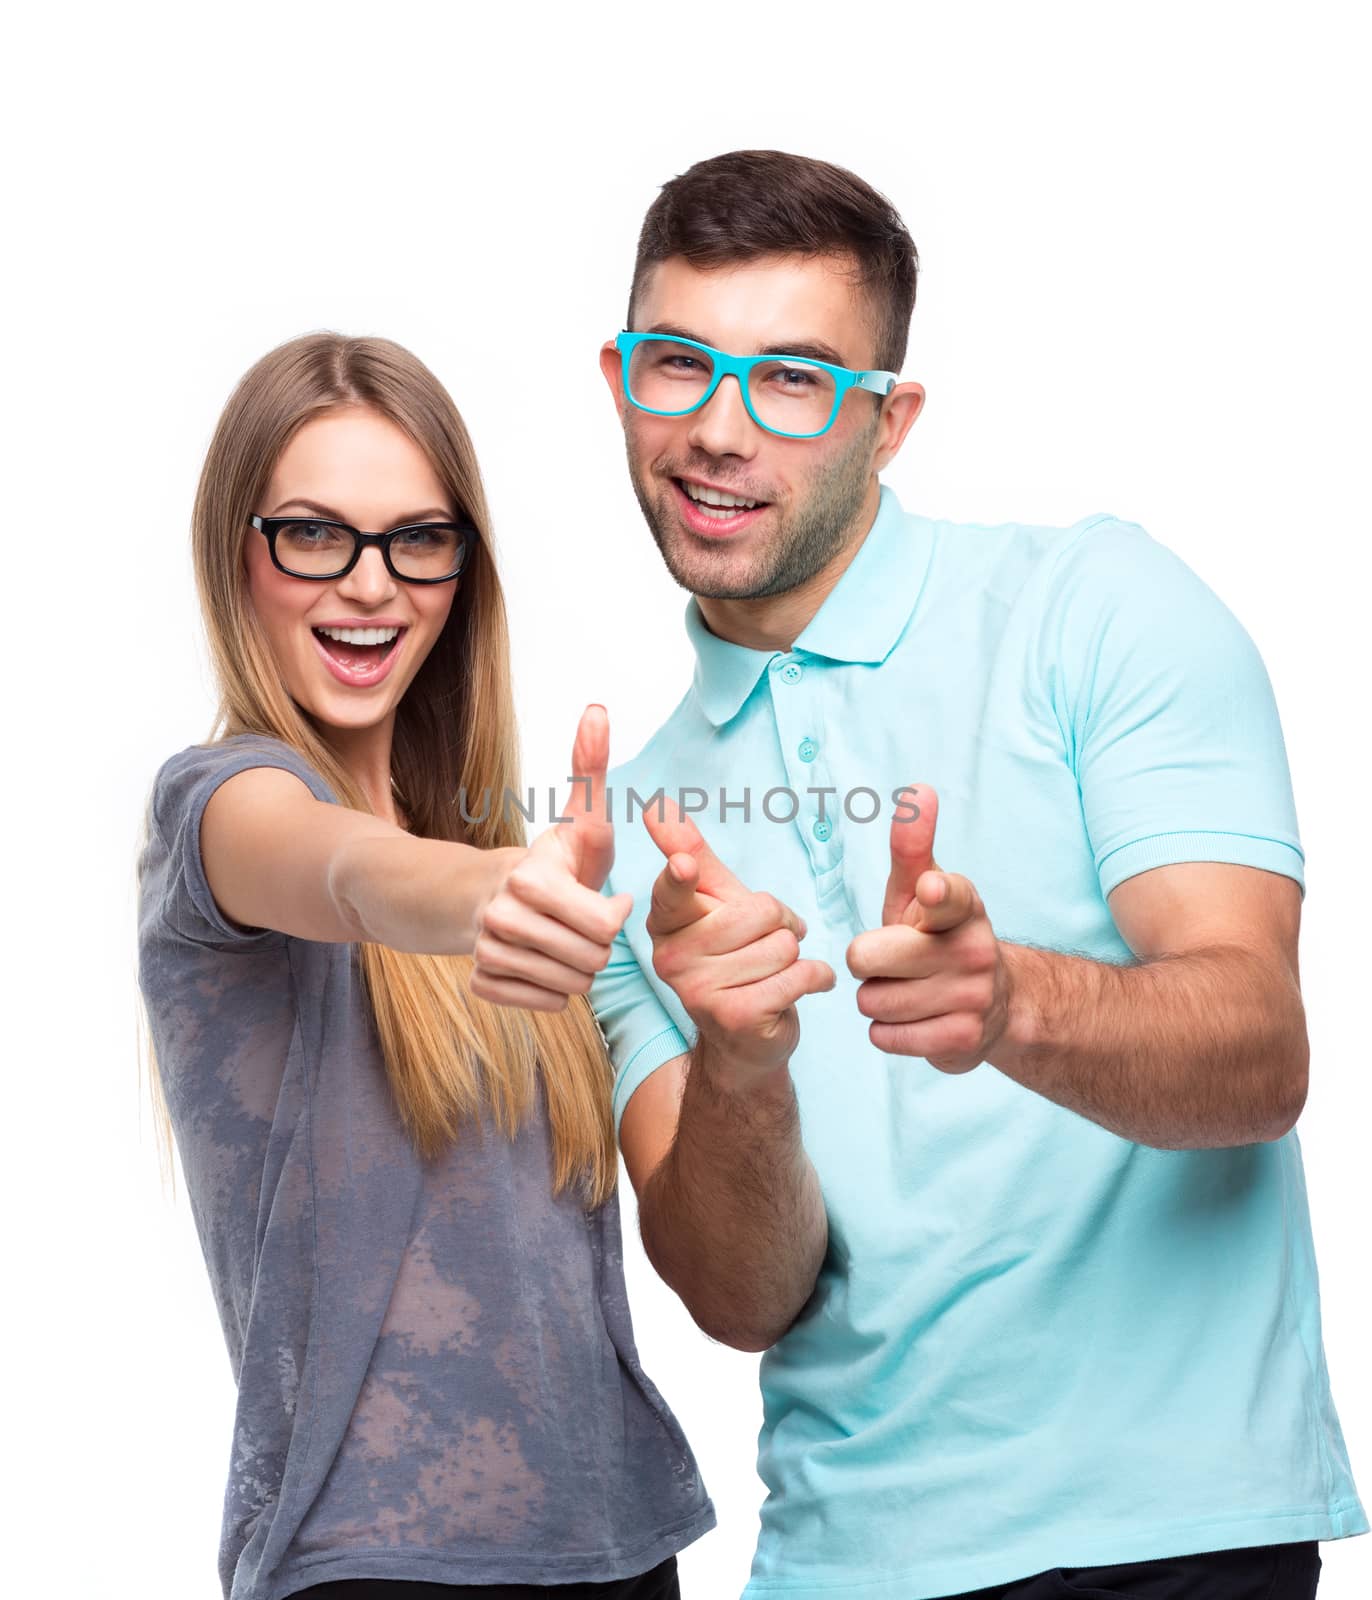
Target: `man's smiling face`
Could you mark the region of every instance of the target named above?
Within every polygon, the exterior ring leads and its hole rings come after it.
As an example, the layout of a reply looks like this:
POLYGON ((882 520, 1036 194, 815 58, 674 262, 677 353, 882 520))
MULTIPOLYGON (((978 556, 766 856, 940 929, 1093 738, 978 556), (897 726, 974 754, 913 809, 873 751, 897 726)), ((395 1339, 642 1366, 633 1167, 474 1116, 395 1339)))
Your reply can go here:
MULTIPOLYGON (((611 341, 601 352, 602 368, 618 398, 633 488, 666 564, 677 582, 700 597, 757 598, 790 592, 822 570, 854 535, 869 527, 880 495, 875 472, 886 458, 881 399, 861 389, 848 392, 830 431, 814 439, 790 439, 770 433, 753 422, 734 378, 724 378, 707 404, 685 417, 658 417, 637 409, 622 395, 620 358, 611 341), (709 490, 754 502, 753 508, 710 509, 709 490)), ((634 306, 634 331, 675 333, 737 356, 775 352, 816 357, 851 369, 877 368, 872 306, 848 258, 773 255, 703 270, 676 256, 656 264, 641 284, 634 306)))

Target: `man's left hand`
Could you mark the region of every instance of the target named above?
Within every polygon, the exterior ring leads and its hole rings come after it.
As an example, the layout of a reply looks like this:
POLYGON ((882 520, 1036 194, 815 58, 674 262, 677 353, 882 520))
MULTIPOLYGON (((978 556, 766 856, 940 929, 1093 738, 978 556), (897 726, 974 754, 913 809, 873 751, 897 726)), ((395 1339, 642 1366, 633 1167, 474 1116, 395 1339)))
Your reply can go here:
POLYGON ((932 854, 939 799, 932 787, 911 785, 904 789, 890 828, 891 869, 885 893, 881 928, 860 933, 847 947, 848 968, 861 982, 857 992, 858 1009, 871 1020, 870 1042, 888 1053, 921 1057, 943 1072, 963 1074, 987 1059, 1008 1028, 1011 973, 977 890, 967 878, 940 870, 932 854))

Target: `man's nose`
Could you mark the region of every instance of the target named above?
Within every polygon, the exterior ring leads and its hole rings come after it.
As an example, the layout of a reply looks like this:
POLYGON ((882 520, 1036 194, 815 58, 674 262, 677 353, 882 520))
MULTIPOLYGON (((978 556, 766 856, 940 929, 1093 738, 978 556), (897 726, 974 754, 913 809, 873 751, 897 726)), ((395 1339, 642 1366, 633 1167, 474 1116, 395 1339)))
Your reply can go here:
POLYGON ((732 455, 750 457, 756 453, 760 431, 748 412, 739 381, 733 374, 726 374, 707 403, 690 416, 689 443, 704 453, 714 456, 732 455))

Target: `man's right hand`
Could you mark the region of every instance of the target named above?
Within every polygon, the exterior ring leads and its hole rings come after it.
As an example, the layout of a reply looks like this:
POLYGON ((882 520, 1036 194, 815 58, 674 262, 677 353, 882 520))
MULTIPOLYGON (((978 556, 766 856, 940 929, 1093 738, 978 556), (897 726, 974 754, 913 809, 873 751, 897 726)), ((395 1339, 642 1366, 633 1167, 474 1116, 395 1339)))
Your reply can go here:
POLYGON ((692 820, 664 797, 661 817, 649 806, 643 813, 644 824, 667 860, 653 887, 646 930, 653 940, 653 969, 669 984, 725 1069, 750 1078, 788 1063, 800 1036, 796 1002, 802 995, 832 990, 836 978, 828 963, 799 957, 799 941, 806 935, 803 920, 771 894, 749 891, 716 857, 692 820))

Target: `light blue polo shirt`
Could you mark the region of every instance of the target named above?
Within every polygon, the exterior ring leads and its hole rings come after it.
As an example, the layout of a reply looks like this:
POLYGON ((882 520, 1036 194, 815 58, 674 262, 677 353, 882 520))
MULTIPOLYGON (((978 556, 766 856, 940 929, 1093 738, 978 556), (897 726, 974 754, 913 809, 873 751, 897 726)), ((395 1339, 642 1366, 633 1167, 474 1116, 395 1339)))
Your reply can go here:
POLYGON ((927 782, 938 791, 937 861, 975 883, 999 937, 1114 963, 1132 961, 1104 897, 1132 874, 1184 860, 1240 863, 1303 881, 1303 860, 1278 713, 1262 659, 1240 623, 1188 566, 1139 527, 1099 514, 1069 527, 955 525, 908 514, 884 487, 876 520, 849 567, 788 654, 745 649, 712 636, 691 599, 685 619, 699 658, 691 688, 640 755, 611 772, 617 860, 607 892, 632 891, 636 907, 592 996, 616 1064, 615 1116, 652 1070, 687 1050, 695 1031, 673 992, 655 976, 644 921, 662 858, 640 820, 624 823, 626 792, 705 790, 710 808, 695 818, 718 856, 751 888, 775 892, 808 922, 802 953, 831 963, 837 988, 800 1000, 801 1041, 791 1063, 806 1145, 825 1194, 831 1243, 810 1308, 763 1360, 758 1470, 767 1487, 748 1600, 926 1600, 1066 1567, 1366 1532, 1327 1378, 1299 1138, 1223 1150, 1161 1151, 1134 1144, 1020 1086, 987 1064, 958 1077, 872 1047, 844 956, 855 933, 880 926, 894 788, 927 782))

